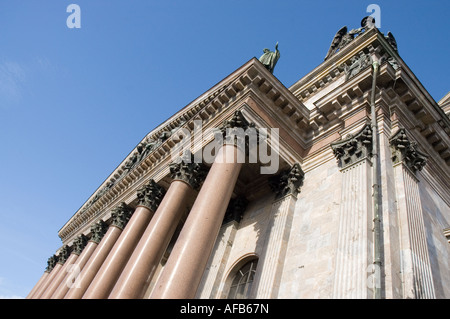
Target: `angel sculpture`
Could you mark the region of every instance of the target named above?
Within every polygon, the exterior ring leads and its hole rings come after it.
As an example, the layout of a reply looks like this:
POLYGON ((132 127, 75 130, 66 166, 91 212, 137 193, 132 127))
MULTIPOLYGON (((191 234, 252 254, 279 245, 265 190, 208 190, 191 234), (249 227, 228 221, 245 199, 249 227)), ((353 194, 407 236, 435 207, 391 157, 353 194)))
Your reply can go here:
POLYGON ((375 26, 375 20, 372 16, 367 16, 362 19, 361 24, 361 28, 353 29, 348 32, 347 26, 342 27, 336 34, 331 44, 326 56, 324 60, 326 60, 349 43, 358 35, 375 26))
POLYGON ((355 36, 356 35, 360 34, 364 28, 362 27, 357 29, 353 29, 348 32, 347 31, 347 26, 344 26, 337 32, 332 42, 328 52, 324 60, 326 60, 353 40, 355 36))

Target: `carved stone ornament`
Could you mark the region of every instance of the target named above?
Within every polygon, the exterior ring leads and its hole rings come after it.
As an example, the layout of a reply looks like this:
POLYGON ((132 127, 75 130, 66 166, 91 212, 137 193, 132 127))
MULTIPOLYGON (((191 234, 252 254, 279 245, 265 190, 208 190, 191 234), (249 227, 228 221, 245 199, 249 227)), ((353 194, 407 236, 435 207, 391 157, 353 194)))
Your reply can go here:
POLYGON ((123 202, 121 202, 117 207, 113 209, 111 214, 112 216, 112 225, 113 225, 121 229, 123 229, 129 220, 133 212, 131 208, 123 202))
POLYGON ((326 60, 342 49, 346 46, 352 41, 353 41, 355 37, 363 33, 367 30, 371 28, 375 27, 375 20, 372 16, 367 16, 362 19, 360 28, 354 29, 348 31, 347 26, 342 27, 335 35, 330 46, 330 47, 324 60, 326 60))
POLYGON ((221 132, 224 139, 224 144, 234 144, 239 147, 243 148, 248 151, 248 146, 249 140, 253 138, 257 143, 258 139, 258 132, 255 126, 255 123, 247 121, 240 110, 235 111, 235 112, 230 120, 225 120, 220 128, 219 128, 221 132), (244 139, 239 139, 239 137, 244 137, 244 139), (242 135, 243 132, 246 135, 242 135))
POLYGON ((207 174, 207 170, 206 166, 202 163, 194 163, 194 157, 192 153, 184 154, 180 161, 172 163, 169 165, 171 176, 173 180, 181 180, 189 184, 193 189, 198 189, 205 178, 207 174))
POLYGON ((51 272, 54 267, 58 261, 58 256, 54 255, 50 257, 49 257, 47 261, 47 266, 45 271, 47 272, 51 272))
POLYGON ((91 227, 91 236, 90 241, 92 241, 98 244, 101 240, 108 229, 108 224, 102 220, 97 221, 99 222, 94 223, 91 227))
POLYGON ((231 199, 228 206, 224 217, 223 224, 233 221, 235 221, 239 223, 242 218, 248 203, 248 200, 243 196, 238 196, 238 197, 231 199))
POLYGON ((83 234, 81 234, 74 240, 72 252, 75 254, 80 255, 82 252, 88 241, 88 238, 83 234))
POLYGON ((371 157, 372 143, 372 130, 370 125, 366 124, 357 134, 353 135, 349 134, 349 136, 345 139, 331 144, 332 149, 335 155, 339 162, 339 167, 344 168, 353 164, 364 158, 371 157))
POLYGON ((275 192, 277 199, 285 196, 290 194, 296 196, 300 191, 300 187, 302 186, 304 178, 304 173, 298 163, 296 163, 290 168, 281 172, 280 174, 273 176, 269 178, 269 185, 273 192, 275 192))
POLYGON ((351 58, 351 63, 349 66, 345 64, 344 63, 345 81, 355 76, 367 67, 372 65, 372 59, 370 55, 369 54, 365 54, 362 52, 358 55, 356 55, 351 58))
POLYGON ((144 206, 151 210, 151 211, 155 212, 159 205, 165 193, 165 189, 161 186, 156 183, 152 178, 148 183, 141 188, 137 190, 137 195, 139 203, 137 204, 140 206, 144 206))
POLYGON ((392 160, 394 164, 402 162, 414 173, 418 171, 422 170, 427 161, 427 155, 417 150, 417 143, 410 141, 406 134, 406 130, 404 128, 400 128, 390 139, 390 143, 392 152, 392 160))
POLYGON ((70 249, 68 245, 65 245, 61 250, 58 256, 58 263, 63 264, 65 263, 68 258, 70 254, 70 249))

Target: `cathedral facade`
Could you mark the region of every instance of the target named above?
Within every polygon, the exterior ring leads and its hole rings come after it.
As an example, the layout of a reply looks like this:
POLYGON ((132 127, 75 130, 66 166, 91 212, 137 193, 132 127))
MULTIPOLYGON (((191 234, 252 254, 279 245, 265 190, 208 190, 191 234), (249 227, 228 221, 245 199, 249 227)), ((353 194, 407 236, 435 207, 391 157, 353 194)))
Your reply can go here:
POLYGON ((86 202, 58 232, 63 245, 49 260, 46 270, 27 298, 34 299, 205 298, 360 298, 365 299, 450 298, 450 121, 448 116, 449 96, 437 104, 401 57, 393 34, 383 34, 364 18, 359 29, 338 31, 323 62, 288 89, 272 74, 280 53, 265 51, 270 57, 253 58, 150 132, 86 202))

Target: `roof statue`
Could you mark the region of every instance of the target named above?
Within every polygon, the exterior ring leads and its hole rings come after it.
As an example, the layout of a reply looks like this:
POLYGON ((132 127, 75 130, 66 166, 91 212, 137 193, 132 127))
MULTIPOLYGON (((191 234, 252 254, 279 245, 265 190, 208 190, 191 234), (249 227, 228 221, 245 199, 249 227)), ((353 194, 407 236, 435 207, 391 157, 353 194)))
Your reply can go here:
POLYGON ((361 34, 366 31, 366 30, 375 26, 375 20, 372 16, 367 16, 362 19, 360 28, 348 31, 347 26, 342 27, 336 34, 331 44, 326 56, 324 60, 326 60, 344 47, 349 43, 357 36, 361 34))
POLYGON ((271 51, 267 48, 263 49, 264 54, 259 58, 259 61, 273 74, 274 69, 277 62, 280 57, 280 53, 278 49, 278 41, 275 46, 275 52, 271 51))

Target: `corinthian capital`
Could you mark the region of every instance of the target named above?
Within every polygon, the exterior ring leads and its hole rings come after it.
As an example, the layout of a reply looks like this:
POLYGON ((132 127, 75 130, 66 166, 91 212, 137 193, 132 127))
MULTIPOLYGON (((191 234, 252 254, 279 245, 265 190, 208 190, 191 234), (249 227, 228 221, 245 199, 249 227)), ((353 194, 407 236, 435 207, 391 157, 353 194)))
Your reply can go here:
POLYGON ((276 195, 276 198, 280 198, 289 194, 296 196, 299 192, 304 179, 304 173, 298 163, 296 163, 290 168, 281 172, 280 174, 273 176, 269 178, 269 185, 276 195))
POLYGON ((113 209, 111 214, 112 216, 112 225, 114 225, 122 229, 123 229, 129 220, 132 214, 132 209, 127 205, 123 202, 121 202, 117 207, 113 209))
POLYGON ((240 110, 235 111, 235 112, 230 120, 225 120, 220 128, 219 128, 221 132, 224 139, 225 143, 230 144, 235 144, 242 147, 248 144, 248 140, 253 138, 257 142, 258 135, 257 130, 253 122, 248 122, 245 118, 240 110), (243 145, 238 145, 241 143, 243 145))
POLYGON ((58 256, 58 263, 63 264, 65 263, 68 258, 70 254, 70 249, 68 245, 65 245, 61 250, 58 256))
POLYGON ((52 256, 48 258, 47 262, 47 266, 45 271, 47 272, 51 272, 54 267, 58 261, 58 257, 56 255, 52 255, 52 256))
POLYGON ((370 157, 372 148, 372 130, 369 124, 366 124, 357 134, 353 135, 349 135, 347 138, 331 144, 332 149, 335 155, 339 162, 340 168, 344 168, 355 163, 364 158, 370 157))
POLYGON ((172 179, 175 180, 181 180, 189 184, 192 188, 197 189, 201 184, 205 178, 207 173, 206 167, 201 163, 195 163, 193 154, 187 153, 182 157, 180 161, 172 163, 169 166, 172 179))
POLYGON ((394 164, 402 162, 410 169, 414 172, 422 170, 427 161, 427 155, 417 150, 417 143, 411 141, 406 134, 406 130, 404 128, 400 128, 390 139, 390 142, 392 154, 392 160, 394 164))
POLYGON ((165 193, 165 189, 159 185, 152 179, 149 182, 137 191, 137 195, 139 203, 137 204, 140 206, 144 206, 151 210, 151 211, 155 212, 161 201, 165 193))
POLYGON ((80 255, 87 243, 88 239, 85 235, 81 234, 75 239, 73 244, 73 248, 72 252, 75 254, 80 255))
POLYGON ((99 221, 92 225, 91 227, 91 231, 92 235, 90 239, 92 241, 96 243, 99 243, 108 229, 108 225, 103 220, 99 220, 99 221))

